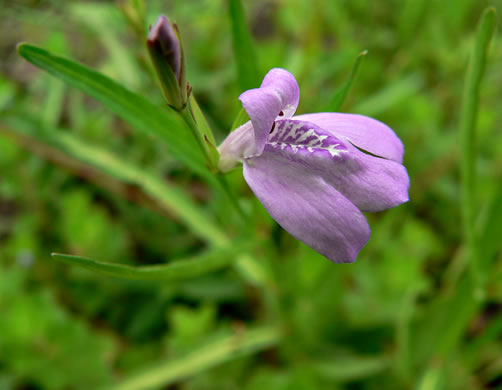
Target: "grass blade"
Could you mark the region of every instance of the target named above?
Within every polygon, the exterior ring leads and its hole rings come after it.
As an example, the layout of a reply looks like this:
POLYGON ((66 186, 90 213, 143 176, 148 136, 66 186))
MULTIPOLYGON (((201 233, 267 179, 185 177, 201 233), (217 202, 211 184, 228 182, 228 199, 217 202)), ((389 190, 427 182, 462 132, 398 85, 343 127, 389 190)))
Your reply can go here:
POLYGON ((476 125, 479 102, 480 87, 486 65, 489 45, 496 27, 496 13, 493 8, 489 8, 484 13, 479 24, 466 76, 462 103, 460 125, 461 149, 462 153, 461 164, 462 186, 461 195, 461 205, 463 217, 464 235, 467 245, 468 257, 471 264, 472 275, 479 290, 484 279, 483 271, 480 264, 478 245, 475 228, 476 220, 475 190, 476 182, 476 174, 475 170, 476 160, 476 125))
POLYGON ((211 176, 204 162, 204 158, 199 149, 195 140, 186 127, 174 111, 170 111, 166 108, 156 106, 143 97, 127 89, 104 75, 68 59, 53 55, 46 50, 27 44, 20 44, 18 48, 19 54, 34 65, 46 71, 88 94, 101 102, 113 112, 129 123, 138 130, 159 137, 168 145, 171 153, 198 173, 207 177, 211 176))
POLYGON ((239 127, 250 120, 248 115, 246 111, 245 111, 243 107, 239 112, 234 121, 232 125, 231 130, 232 131, 239 127))
POLYGON ((173 261, 165 264, 146 266, 134 266, 116 263, 103 262, 84 257, 65 254, 53 253, 52 256, 57 259, 71 265, 76 265, 97 273, 118 278, 138 280, 158 280, 169 281, 182 280, 199 276, 216 270, 225 267, 234 261, 239 253, 246 249, 245 245, 234 244, 229 247, 213 249, 199 255, 186 259, 173 261))
POLYGON ((344 102, 346 98, 351 87, 360 65, 365 56, 367 55, 368 51, 364 49, 357 57, 349 76, 342 85, 342 86, 337 89, 329 105, 324 111, 337 112, 340 108, 344 102))
POLYGON ((248 28, 241 0, 229 0, 229 11, 231 24, 232 38, 234 57, 236 63, 238 80, 241 91, 256 88, 260 85, 261 78, 259 73, 256 54, 251 35, 248 28))
POLYGON ((214 341, 208 343, 178 359, 168 360, 135 375, 114 386, 107 389, 110 390, 145 390, 157 387, 164 387, 183 379, 197 374, 203 371, 238 357, 249 355, 277 344, 280 340, 281 335, 279 329, 270 326, 247 330, 231 335, 222 337, 214 341))

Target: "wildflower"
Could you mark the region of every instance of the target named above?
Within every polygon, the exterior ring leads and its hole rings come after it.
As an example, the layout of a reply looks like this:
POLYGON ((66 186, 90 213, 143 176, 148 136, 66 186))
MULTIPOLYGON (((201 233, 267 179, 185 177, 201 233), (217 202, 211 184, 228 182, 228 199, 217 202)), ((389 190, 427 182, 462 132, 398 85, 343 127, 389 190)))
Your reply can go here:
POLYGON ((404 151, 402 142, 390 128, 375 119, 355 114, 329 113, 319 113, 294 116, 299 100, 299 88, 293 76, 285 70, 277 68, 268 72, 259 88, 246 91, 239 98, 251 120, 230 134, 219 147, 220 157, 220 170, 225 172, 233 168, 237 162, 244 162, 243 175, 249 186, 273 218, 292 235, 329 259, 338 263, 355 261, 357 254, 368 241, 370 234, 370 228, 362 211, 375 212, 394 207, 408 200, 409 177, 402 161, 404 151))

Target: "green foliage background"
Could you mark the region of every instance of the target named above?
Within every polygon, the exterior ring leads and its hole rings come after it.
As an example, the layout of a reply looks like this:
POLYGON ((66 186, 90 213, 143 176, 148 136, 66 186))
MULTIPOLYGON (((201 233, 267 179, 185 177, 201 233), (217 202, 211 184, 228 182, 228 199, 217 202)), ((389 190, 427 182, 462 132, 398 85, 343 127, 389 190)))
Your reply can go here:
MULTIPOLYGON (((152 25, 161 12, 179 24, 187 58, 187 79, 219 142, 225 137, 241 107, 237 99, 244 86, 256 84, 271 67, 285 67, 297 77, 301 92, 298 114, 326 110, 338 99, 336 92, 349 75, 359 53, 368 49, 341 110, 373 116, 391 126, 405 143, 405 163, 411 178, 410 202, 387 212, 368 215, 374 233, 354 264, 334 265, 281 230, 253 196, 238 170, 228 175, 229 184, 247 215, 244 223, 221 189, 174 158, 162 140, 118 118, 97 101, 26 62, 16 51, 16 45, 23 40, 98 70, 163 109, 163 99, 145 49, 139 0, 110 1, 2 0, 0 10, 0 389, 303 389, 502 389, 502 168, 502 48, 498 30, 493 41, 483 82, 478 120, 475 201, 476 228, 479 233, 480 260, 487 278, 480 292, 469 283, 470 266, 462 227, 460 162, 465 156, 460 147, 460 108, 467 65, 479 19, 489 4, 502 9, 501 3, 478 0, 345 0, 260 0, 243 2, 256 53, 258 73, 237 79, 237 66, 253 70, 253 64, 235 60, 228 3, 222 0, 147 1, 145 20, 152 25), (50 252, 68 253, 125 265, 169 264, 175 259, 192 258, 229 242, 232 250, 212 256, 222 261, 213 271, 149 281, 112 278, 54 260, 50 252)), ((169 124, 166 132, 186 131, 169 124)), ((234 45, 236 53, 247 44, 234 45)))

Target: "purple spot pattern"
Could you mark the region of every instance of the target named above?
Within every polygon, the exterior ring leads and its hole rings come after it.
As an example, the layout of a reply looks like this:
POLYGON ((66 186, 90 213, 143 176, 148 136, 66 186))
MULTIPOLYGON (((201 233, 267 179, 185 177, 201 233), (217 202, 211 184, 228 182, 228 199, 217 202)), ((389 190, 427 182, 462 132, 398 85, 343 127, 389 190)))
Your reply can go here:
POLYGON ((346 147, 341 140, 312 123, 302 121, 288 120, 277 120, 264 149, 278 153, 289 160, 297 162, 305 162, 305 159, 310 159, 315 158, 342 161, 348 151, 346 147))

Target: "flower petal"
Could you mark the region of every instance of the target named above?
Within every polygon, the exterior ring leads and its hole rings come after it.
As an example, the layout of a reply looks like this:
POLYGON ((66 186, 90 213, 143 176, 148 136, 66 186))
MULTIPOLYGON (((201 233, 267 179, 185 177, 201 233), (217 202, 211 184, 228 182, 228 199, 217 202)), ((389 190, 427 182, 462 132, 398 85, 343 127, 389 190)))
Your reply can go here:
POLYGON ((239 161, 242 162, 246 158, 256 155, 256 149, 252 124, 248 121, 230 133, 218 148, 218 150, 220 157, 218 166, 221 172, 229 172, 239 161))
POLYGON ((362 115, 341 113, 315 113, 296 116, 295 119, 311 122, 324 129, 331 132, 336 136, 342 136, 349 140, 352 144, 375 155, 401 163, 403 159, 404 148, 402 143, 393 130, 386 125, 379 121, 362 115))
POLYGON ((409 177, 406 169, 403 165, 393 161, 369 155, 360 151, 347 142, 346 146, 348 151, 347 157, 342 163, 338 164, 331 170, 325 170, 323 176, 327 182, 334 186, 363 211, 368 212, 377 212, 397 206, 408 201, 409 177))
POLYGON ((276 125, 264 150, 288 159, 291 164, 300 165, 308 172, 320 176, 363 211, 379 211, 396 206, 408 200, 409 177, 404 166, 394 161, 372 156, 360 151, 344 139, 336 137, 333 133, 320 128, 312 123, 294 119, 276 121, 276 125))
POLYGON ((239 99, 242 103, 252 122, 255 134, 256 150, 259 155, 262 152, 270 131, 276 118, 288 118, 292 116, 296 110, 299 99, 299 88, 293 75, 284 69, 275 68, 268 72, 263 81, 260 88, 253 89, 246 91, 240 95, 239 99))
POLYGON ((355 261, 357 254, 368 241, 370 234, 370 229, 364 216, 357 207, 332 186, 326 183, 322 177, 316 175, 300 164, 292 163, 279 154, 272 151, 265 150, 261 156, 246 159, 244 165, 244 177, 252 190, 273 218, 286 230, 296 238, 331 260, 338 263, 351 262, 355 261))
POLYGON ((260 88, 273 88, 280 94, 282 105, 281 111, 283 111, 281 118, 287 119, 292 117, 296 111, 299 101, 299 96, 300 94, 299 87, 296 80, 292 74, 285 69, 277 68, 273 68, 265 76, 260 88))

